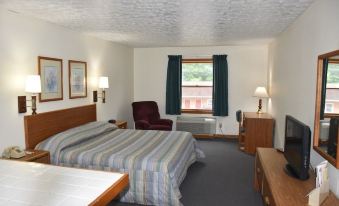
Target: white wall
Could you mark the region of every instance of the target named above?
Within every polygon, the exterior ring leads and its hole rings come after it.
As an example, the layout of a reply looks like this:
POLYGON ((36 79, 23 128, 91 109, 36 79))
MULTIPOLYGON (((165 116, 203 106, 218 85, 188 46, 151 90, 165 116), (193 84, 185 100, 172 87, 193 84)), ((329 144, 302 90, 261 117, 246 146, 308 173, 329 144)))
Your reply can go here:
MULTIPOLYGON (((95 81, 98 76, 109 76, 110 87, 107 91, 107 104, 98 103, 98 120, 105 120, 113 118, 128 120, 130 125, 132 124, 131 103, 133 95, 133 49, 128 47, 86 36, 70 30, 32 18, 13 13, 0 9, 0 103, 1 107, 0 112, 0 152, 5 147, 12 145, 17 145, 24 146, 24 134, 23 115, 17 113, 17 96, 21 95, 25 95, 24 88, 24 81, 27 74, 38 74, 37 61, 37 56, 43 56, 59 58, 63 59, 63 84, 64 100, 44 103, 38 103, 38 112, 42 112, 83 105, 92 103, 92 90, 97 89, 95 81), (88 69, 88 98, 70 100, 68 93, 68 59, 86 61, 88 69)), ((30 113, 30 108, 28 108, 27 116, 30 113)))
MULTIPOLYGON (((208 47, 179 47, 157 48, 138 48, 134 49, 134 101, 152 100, 157 101, 161 115, 165 116, 166 77, 167 71, 168 55, 181 55, 190 57, 194 57, 203 55, 224 54, 228 54, 229 78, 229 117, 219 118, 223 125, 223 132, 226 134, 237 134, 238 128, 235 116, 235 111, 241 109, 244 111, 257 111, 258 99, 252 96, 256 87, 261 85, 267 86, 268 50, 268 46, 230 46, 208 47)), ((166 116, 170 118, 175 119, 174 115, 173 117, 166 116)), ((263 108, 266 109, 266 104, 263 108)))
MULTIPOLYGON (((270 45, 269 79, 272 99, 269 104, 270 110, 276 120, 275 147, 283 147, 284 143, 284 120, 286 114, 290 114, 310 126, 313 133, 314 121, 317 61, 317 56, 321 54, 339 49, 339 11, 338 13, 339 4, 339 0, 323 0, 321 1, 315 1, 309 9, 291 26, 270 45)), ((330 189, 339 197, 339 171, 331 165, 330 168, 330 189)), ((312 149, 311 154, 311 163, 315 165, 324 159, 312 149)))

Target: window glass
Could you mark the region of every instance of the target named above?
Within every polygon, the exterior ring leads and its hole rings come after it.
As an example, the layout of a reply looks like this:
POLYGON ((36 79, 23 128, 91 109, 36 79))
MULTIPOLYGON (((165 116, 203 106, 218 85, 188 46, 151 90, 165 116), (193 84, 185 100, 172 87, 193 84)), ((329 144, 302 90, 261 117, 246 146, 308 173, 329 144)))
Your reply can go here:
POLYGON ((333 105, 334 107, 334 104, 332 103, 326 103, 325 106, 325 113, 333 113, 334 109, 333 105))
POLYGON ((213 63, 196 63, 183 63, 182 66, 182 109, 196 109, 211 110, 212 106, 211 101, 212 103, 213 75, 213 63))
POLYGON ((325 113, 339 113, 339 64, 337 63, 329 63, 328 66, 327 77, 326 94, 325 109, 325 113))

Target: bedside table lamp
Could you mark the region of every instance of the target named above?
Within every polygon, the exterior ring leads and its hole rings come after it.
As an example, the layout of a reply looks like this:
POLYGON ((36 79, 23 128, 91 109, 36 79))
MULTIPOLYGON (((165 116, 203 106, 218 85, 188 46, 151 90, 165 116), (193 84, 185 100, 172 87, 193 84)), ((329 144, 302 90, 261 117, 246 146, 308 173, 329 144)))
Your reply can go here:
POLYGON ((27 112, 27 108, 26 101, 31 101, 32 103, 31 107, 32 109, 32 115, 38 114, 36 112, 37 109, 36 104, 36 94, 41 93, 41 84, 40 75, 29 75, 26 77, 25 92, 33 94, 31 96, 32 99, 30 100, 26 100, 26 96, 18 96, 18 107, 19 113, 23 113, 27 112))
POLYGON ((102 98, 102 102, 105 103, 105 89, 109 88, 109 86, 108 77, 99 77, 99 84, 98 86, 101 90, 102 88, 102 96, 100 97, 98 96, 98 92, 97 91, 93 91, 93 101, 96 102, 97 102, 97 99, 100 98, 102 98))
POLYGON ((259 99, 259 102, 258 109, 257 113, 260 114, 262 113, 262 98, 266 98, 270 97, 268 95, 265 87, 257 87, 255 91, 253 96, 256 97, 260 98, 259 99))

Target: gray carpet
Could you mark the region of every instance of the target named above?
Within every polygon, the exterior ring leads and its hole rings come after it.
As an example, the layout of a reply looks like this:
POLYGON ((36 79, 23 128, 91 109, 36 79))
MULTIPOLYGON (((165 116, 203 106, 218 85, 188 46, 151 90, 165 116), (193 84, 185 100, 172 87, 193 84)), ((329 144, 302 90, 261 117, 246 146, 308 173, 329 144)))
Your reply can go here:
MULTIPOLYGON (((207 205, 212 206, 221 206, 225 205, 230 206, 262 206, 263 204, 259 193, 258 193, 253 189, 254 167, 254 156, 248 155, 238 150, 237 146, 237 142, 228 140, 199 140, 199 145, 206 155, 205 159, 200 160, 192 165, 189 169, 186 177, 180 188, 182 195, 181 202, 186 206, 203 206, 207 205)), ((135 204, 129 204, 117 202, 113 202, 109 205, 120 206, 130 206, 135 204)))

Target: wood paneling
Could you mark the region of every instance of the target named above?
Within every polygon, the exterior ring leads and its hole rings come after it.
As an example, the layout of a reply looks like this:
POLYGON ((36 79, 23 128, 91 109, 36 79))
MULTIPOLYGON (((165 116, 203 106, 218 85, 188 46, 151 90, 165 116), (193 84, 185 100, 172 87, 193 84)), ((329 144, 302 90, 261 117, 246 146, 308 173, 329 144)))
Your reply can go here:
POLYGON ((96 121, 96 104, 91 104, 93 105, 89 105, 60 110, 42 113, 35 115, 24 116, 25 133, 26 149, 33 149, 40 142, 53 135, 74 127, 84 124, 89 122, 96 121))
MULTIPOLYGON (((291 177, 285 173, 284 168, 287 162, 282 153, 272 148, 258 148, 257 153, 256 160, 255 173, 256 171, 254 183, 255 189, 259 190, 263 196, 264 204, 267 205, 280 205, 299 206, 308 205, 308 197, 306 196, 311 190, 315 188, 315 176, 313 172, 310 172, 310 178, 304 181, 291 177)), ((339 200, 331 193, 322 206, 339 206, 339 200)))

